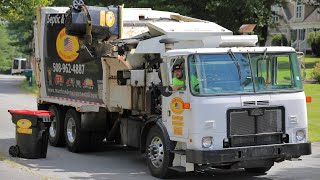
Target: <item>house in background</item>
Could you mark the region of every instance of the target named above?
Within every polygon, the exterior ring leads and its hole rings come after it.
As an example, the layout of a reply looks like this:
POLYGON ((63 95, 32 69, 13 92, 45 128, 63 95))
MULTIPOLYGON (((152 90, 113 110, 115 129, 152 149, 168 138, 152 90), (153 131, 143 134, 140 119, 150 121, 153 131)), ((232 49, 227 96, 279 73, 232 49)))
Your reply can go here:
POLYGON ((282 6, 273 6, 271 10, 275 13, 272 16, 272 21, 278 25, 276 28, 269 28, 269 36, 267 40, 266 45, 271 45, 272 36, 276 34, 282 34, 286 35, 289 44, 297 50, 306 53, 306 51, 310 51, 311 49, 310 45, 308 45, 307 40, 308 34, 313 31, 320 31, 320 9, 316 6, 311 5, 303 3, 303 0, 286 0, 282 6))

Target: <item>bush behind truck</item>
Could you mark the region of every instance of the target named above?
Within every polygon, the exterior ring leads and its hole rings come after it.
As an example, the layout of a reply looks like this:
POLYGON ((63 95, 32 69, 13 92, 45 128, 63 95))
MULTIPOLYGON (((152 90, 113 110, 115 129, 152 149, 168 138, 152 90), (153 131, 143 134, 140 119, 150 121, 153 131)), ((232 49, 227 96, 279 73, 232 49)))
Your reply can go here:
POLYGON ((214 23, 180 15, 176 13, 143 9, 132 9, 119 6, 97 7, 74 3, 73 8, 55 7, 39 7, 35 29, 35 47, 36 79, 39 86, 38 107, 54 112, 55 118, 50 128, 49 143, 54 146, 67 146, 70 151, 77 152, 96 149, 104 138, 107 142, 120 143, 134 147, 146 154, 147 166, 154 177, 165 178, 173 171, 184 171, 205 170, 209 168, 245 168, 246 171, 262 173, 267 171, 277 162, 311 154, 311 146, 307 139, 307 124, 306 99, 303 89, 296 52, 291 47, 256 47, 257 35, 233 35, 232 32, 214 23), (172 68, 176 65, 182 66, 185 80, 185 89, 173 91, 170 85, 173 77, 172 68))

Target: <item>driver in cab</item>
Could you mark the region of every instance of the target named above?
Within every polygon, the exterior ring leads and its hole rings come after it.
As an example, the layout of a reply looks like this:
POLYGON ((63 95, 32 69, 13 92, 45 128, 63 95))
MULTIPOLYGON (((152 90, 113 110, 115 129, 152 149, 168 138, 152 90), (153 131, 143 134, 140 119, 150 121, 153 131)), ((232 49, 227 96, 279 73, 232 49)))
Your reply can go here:
POLYGON ((185 90, 185 79, 183 73, 183 69, 181 65, 174 65, 173 70, 174 78, 172 80, 172 88, 174 91, 179 90, 185 90))

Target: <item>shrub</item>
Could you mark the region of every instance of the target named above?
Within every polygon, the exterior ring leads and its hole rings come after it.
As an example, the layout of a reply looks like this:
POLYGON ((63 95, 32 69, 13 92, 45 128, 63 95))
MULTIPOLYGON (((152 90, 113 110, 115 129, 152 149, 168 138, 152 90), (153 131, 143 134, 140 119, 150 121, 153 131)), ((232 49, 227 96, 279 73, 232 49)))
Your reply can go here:
POLYGON ((317 63, 315 66, 311 75, 311 77, 319 83, 320 83, 320 63, 317 63))
POLYGON ((272 43, 271 41, 272 46, 287 46, 288 44, 288 42, 286 36, 283 34, 277 34, 273 36, 272 39, 272 43))
POLYGON ((311 32, 310 32, 307 38, 307 41, 308 43, 311 47, 312 53, 317 56, 320 56, 320 31, 315 32, 315 31, 311 32))

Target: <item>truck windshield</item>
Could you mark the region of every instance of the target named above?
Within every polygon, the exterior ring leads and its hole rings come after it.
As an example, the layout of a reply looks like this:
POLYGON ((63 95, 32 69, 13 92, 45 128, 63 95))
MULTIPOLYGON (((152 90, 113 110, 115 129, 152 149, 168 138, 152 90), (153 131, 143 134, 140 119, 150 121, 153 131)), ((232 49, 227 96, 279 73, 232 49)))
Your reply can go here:
POLYGON ((188 60, 189 70, 189 79, 191 92, 195 95, 229 94, 263 92, 291 91, 302 90, 302 84, 300 75, 299 62, 298 64, 296 53, 292 52, 288 53, 243 53, 207 54, 197 54, 189 56, 188 60))

